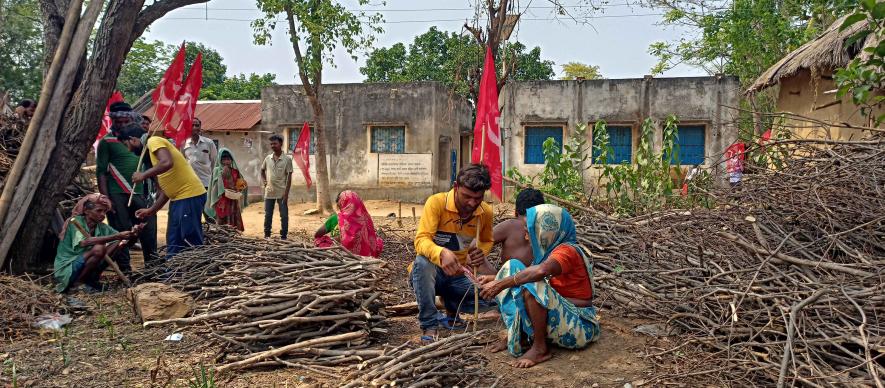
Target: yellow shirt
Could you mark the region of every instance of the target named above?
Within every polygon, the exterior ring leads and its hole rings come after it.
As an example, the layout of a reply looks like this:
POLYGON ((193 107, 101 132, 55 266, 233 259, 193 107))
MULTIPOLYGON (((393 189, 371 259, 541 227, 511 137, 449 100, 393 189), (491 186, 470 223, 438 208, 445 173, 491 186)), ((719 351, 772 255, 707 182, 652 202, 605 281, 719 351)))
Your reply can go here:
POLYGON ((466 222, 462 223, 455 204, 454 189, 448 192, 435 194, 428 198, 425 204, 416 235, 415 244, 416 253, 425 257, 438 266, 440 265, 440 255, 444 248, 453 251, 462 265, 467 265, 467 251, 471 243, 475 238, 478 225, 480 229, 480 240, 477 245, 485 254, 489 254, 494 244, 492 235, 493 211, 492 206, 484 202, 475 210, 472 217, 466 222))
POLYGON ((195 197, 207 193, 202 183, 188 162, 180 152, 166 139, 158 136, 148 138, 147 145, 151 161, 154 166, 158 163, 155 152, 160 149, 165 148, 170 152, 172 159, 172 168, 165 172, 157 176, 160 187, 169 199, 173 201, 195 197))

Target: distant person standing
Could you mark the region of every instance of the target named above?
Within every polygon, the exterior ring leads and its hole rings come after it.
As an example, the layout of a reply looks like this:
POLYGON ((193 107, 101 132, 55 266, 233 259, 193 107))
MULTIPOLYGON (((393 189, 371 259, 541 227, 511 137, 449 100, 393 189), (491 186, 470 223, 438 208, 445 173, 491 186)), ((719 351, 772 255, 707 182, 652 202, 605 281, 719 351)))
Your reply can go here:
POLYGON ((270 136, 270 146, 273 152, 264 159, 261 168, 261 178, 264 189, 264 203, 265 207, 264 222, 264 232, 265 238, 269 238, 271 234, 272 220, 275 204, 279 205, 281 225, 280 235, 283 240, 287 239, 288 229, 288 209, 287 205, 293 170, 293 161, 291 156, 282 152, 283 138, 277 134, 270 136))
POLYGON ((27 124, 29 123, 35 112, 37 103, 33 100, 29 99, 23 99, 18 104, 15 109, 15 113, 18 118, 22 123, 27 124))
POLYGON ((167 246, 167 259, 188 247, 203 245, 203 232, 201 222, 201 217, 207 197, 201 182, 182 154, 165 138, 157 136, 148 138, 145 131, 138 124, 130 124, 120 131, 118 138, 133 154, 140 155, 146 146, 149 157, 150 168, 143 172, 135 172, 132 176, 132 182, 138 183, 157 176, 159 187, 156 200, 152 206, 136 211, 135 215, 142 219, 153 216, 169 201, 168 220, 166 236, 167 246))
POLYGON ((182 150, 184 155, 202 183, 205 189, 209 188, 217 156, 217 148, 214 142, 209 138, 202 136, 201 120, 194 118, 193 120, 191 137, 187 139, 182 150))

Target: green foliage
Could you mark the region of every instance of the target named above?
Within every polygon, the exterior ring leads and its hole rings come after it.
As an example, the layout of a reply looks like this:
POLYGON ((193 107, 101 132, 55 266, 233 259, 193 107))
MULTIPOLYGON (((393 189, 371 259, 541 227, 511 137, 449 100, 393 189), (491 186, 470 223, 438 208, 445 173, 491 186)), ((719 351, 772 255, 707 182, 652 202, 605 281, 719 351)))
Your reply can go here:
POLYGON ((874 0, 863 0, 853 12, 844 22, 840 28, 843 30, 863 21, 867 24, 850 38, 848 44, 863 44, 862 54, 854 58, 845 68, 837 70, 834 76, 838 88, 837 95, 840 99, 847 95, 851 97, 852 102, 861 109, 861 114, 868 118, 873 125, 878 126, 885 122, 885 112, 876 116, 873 112, 877 108, 881 108, 885 99, 885 2, 878 2, 874 0))
POLYGON ((275 81, 276 75, 269 73, 262 75, 251 73, 248 78, 243 74, 227 77, 220 83, 210 85, 201 91, 201 99, 214 100, 256 100, 261 98, 261 90, 266 87, 275 85, 275 81))
POLYGON ((578 78, 582 78, 588 80, 601 79, 602 77, 598 66, 589 65, 579 62, 568 62, 568 63, 561 65, 563 72, 563 76, 559 79, 566 80, 574 80, 578 78))
POLYGON ((11 92, 12 102, 17 103, 19 99, 28 98, 37 99, 40 93, 42 78, 42 62, 43 58, 42 41, 42 26, 40 20, 40 12, 37 0, 2 0, 0 4, 0 92, 11 92))
POLYGON ((188 381, 189 388, 215 388, 216 386, 214 371, 210 368, 206 367, 204 364, 200 363, 199 368, 194 368, 193 370, 194 378, 188 381))
MULTIPOLYGON (((269 73, 260 75, 253 73, 248 76, 241 74, 226 77, 227 67, 222 56, 215 50, 197 42, 187 42, 185 46, 185 75, 193 63, 198 52, 203 52, 203 83, 200 95, 201 100, 239 100, 260 99, 260 89, 275 84, 275 74, 269 73)), ((128 54, 117 80, 117 87, 128 101, 133 102, 156 87, 163 74, 178 51, 179 46, 166 44, 161 41, 148 41, 140 37, 133 45, 132 49, 128 54)))
POLYGON ((115 335, 114 323, 108 316, 102 313, 97 316, 96 320, 99 325, 105 328, 108 334, 109 339, 114 339, 115 335))
POLYGON ((507 173, 508 177, 524 184, 533 186, 546 193, 565 199, 575 201, 585 201, 583 173, 585 169, 584 164, 589 158, 587 154, 586 125, 579 123, 566 144, 561 146, 552 138, 546 139, 542 146, 545 162, 544 170, 536 176, 530 176, 524 175, 514 168, 509 169, 507 173))
MULTIPOLYGON (((366 76, 366 82, 394 82, 437 81, 443 83, 457 94, 471 98, 475 100, 476 96, 472 95, 478 88, 479 77, 483 63, 485 53, 483 48, 470 36, 440 30, 432 26, 428 31, 415 37, 407 49, 403 43, 398 43, 388 48, 378 48, 369 53, 365 66, 360 68, 360 72, 366 76)), ((518 42, 502 44, 495 68, 502 71, 505 58, 512 70, 511 78, 517 80, 549 80, 554 76, 553 61, 542 60, 539 46, 527 51, 526 46, 518 42)))
MULTIPOLYGON (((676 183, 671 176, 671 168, 679 168, 678 119, 670 114, 663 123, 663 138, 660 154, 654 151, 653 141, 656 125, 649 117, 642 122, 634 164, 608 164, 607 159, 612 155, 605 121, 597 122, 593 132, 594 151, 597 156, 594 162, 602 166, 602 171, 597 184, 605 189, 606 196, 604 201, 610 204, 617 213, 630 215, 658 210, 665 207, 682 203, 686 200, 676 195, 676 183)), ((709 177, 692 180, 695 185, 710 181, 709 177)))

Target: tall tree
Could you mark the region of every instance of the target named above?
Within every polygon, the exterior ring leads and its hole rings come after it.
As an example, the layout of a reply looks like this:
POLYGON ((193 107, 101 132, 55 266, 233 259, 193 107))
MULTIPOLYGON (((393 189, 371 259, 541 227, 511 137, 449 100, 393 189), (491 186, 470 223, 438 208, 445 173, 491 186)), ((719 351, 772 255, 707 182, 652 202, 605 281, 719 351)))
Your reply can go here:
MULTIPOLYGON (((442 31, 432 26, 428 31, 415 37, 407 49, 403 43, 397 43, 389 48, 378 48, 369 53, 365 66, 359 69, 368 82, 391 82, 436 81, 443 83, 457 94, 467 97, 472 101, 476 101, 478 88, 479 70, 482 66, 484 50, 471 36, 442 31)), ((496 62, 496 67, 501 67, 505 57, 516 63, 512 76, 516 80, 548 80, 554 75, 553 62, 541 59, 540 47, 536 47, 528 51, 521 42, 505 43, 503 50, 506 54, 496 62)))
POLYGON ((568 63, 561 65, 563 72, 563 76, 559 79, 566 80, 574 80, 579 78, 588 80, 601 79, 602 77, 598 66, 589 65, 579 62, 568 62, 568 63))
MULTIPOLYGON (((310 102, 314 119, 314 131, 316 138, 317 179, 316 192, 318 209, 323 212, 332 212, 326 153, 325 118, 321 98, 323 66, 327 63, 334 66, 332 51, 339 45, 355 59, 355 52, 371 47, 374 40, 374 34, 382 31, 378 23, 382 20, 380 14, 368 14, 352 11, 335 1, 329 0, 257 0, 258 8, 264 13, 264 17, 253 22, 256 44, 270 44, 270 35, 277 22, 278 15, 283 14, 288 28, 289 39, 293 49, 299 77, 304 91, 310 102)), ((358 5, 362 6, 368 4, 370 0, 357 0, 358 5)))
POLYGON ((150 41, 140 37, 133 45, 127 56, 117 80, 116 89, 121 91, 124 97, 131 102, 152 91, 156 86, 172 59, 172 55, 178 48, 158 40, 150 41))
MULTIPOLYGON (((77 73, 63 100, 51 106, 53 110, 60 109, 63 113, 60 120, 41 125, 48 130, 39 134, 38 143, 52 141, 45 146, 45 154, 31 156, 28 160, 42 159, 52 168, 43 169, 29 168, 19 183, 19 187, 24 184, 28 189, 14 191, 11 203, 22 205, 9 209, 0 226, 0 261, 12 257, 12 270, 17 272, 31 268, 40 264, 39 250, 43 243, 44 234, 66 187, 75 176, 96 137, 105 105, 112 92, 126 54, 136 39, 155 21, 171 11, 187 5, 201 3, 207 0, 156 0, 145 6, 144 0, 109 0, 95 5, 103 5, 97 25, 79 24, 83 27, 91 29, 90 50, 78 61, 64 64, 77 73)), ((65 17, 74 0, 39 0, 43 39, 43 64, 48 67, 52 62, 66 22, 75 23, 65 17)), ((20 153, 18 158, 29 157, 20 153)))
POLYGON ((251 72, 248 77, 244 74, 235 75, 230 77, 226 77, 222 83, 210 85, 201 91, 201 98, 209 100, 256 100, 260 99, 261 90, 266 87, 274 85, 276 76, 270 73, 260 75, 251 72))
POLYGON ((36 0, 0 0, 0 93, 8 92, 12 95, 13 101, 24 98, 31 98, 36 99, 39 93, 42 76, 41 72, 43 55, 41 40, 41 25, 38 4, 36 0))

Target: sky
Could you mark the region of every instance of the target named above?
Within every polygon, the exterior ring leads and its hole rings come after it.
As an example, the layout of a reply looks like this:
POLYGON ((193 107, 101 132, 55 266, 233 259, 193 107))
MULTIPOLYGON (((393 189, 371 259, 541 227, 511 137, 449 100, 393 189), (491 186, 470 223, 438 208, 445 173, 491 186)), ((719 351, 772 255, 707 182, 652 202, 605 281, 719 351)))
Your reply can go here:
MULTIPOLYGON (((685 33, 675 27, 659 25, 662 11, 629 5, 623 0, 611 0, 600 10, 588 13, 581 0, 564 0, 568 10, 580 23, 567 17, 555 17, 547 0, 521 1, 522 9, 528 8, 510 39, 520 41, 529 47, 540 46, 542 58, 554 61, 557 76, 561 74, 561 64, 573 61, 599 66, 604 78, 640 78, 649 73, 656 60, 648 51, 649 44, 658 41, 674 42, 685 33)), ((190 6, 176 10, 154 23, 145 35, 147 39, 175 43, 184 40, 200 42, 219 51, 228 67, 228 75, 243 73, 274 73, 278 84, 297 84, 293 51, 282 22, 276 27, 270 47, 254 45, 250 21, 260 16, 254 0, 212 0, 206 4, 190 6)), ((352 0, 344 0, 349 9, 376 10, 384 16, 383 33, 377 36, 375 47, 388 47, 399 42, 409 43, 432 26, 448 31, 461 31, 465 21, 474 18, 473 2, 466 0, 387 0, 385 4, 358 5, 352 0)), ((324 70, 324 83, 362 82, 364 78, 359 69, 365 62, 366 53, 359 53, 356 62, 341 49, 335 52, 335 67, 324 70)), ((700 69, 681 65, 662 74, 671 77, 706 75, 700 69)))

